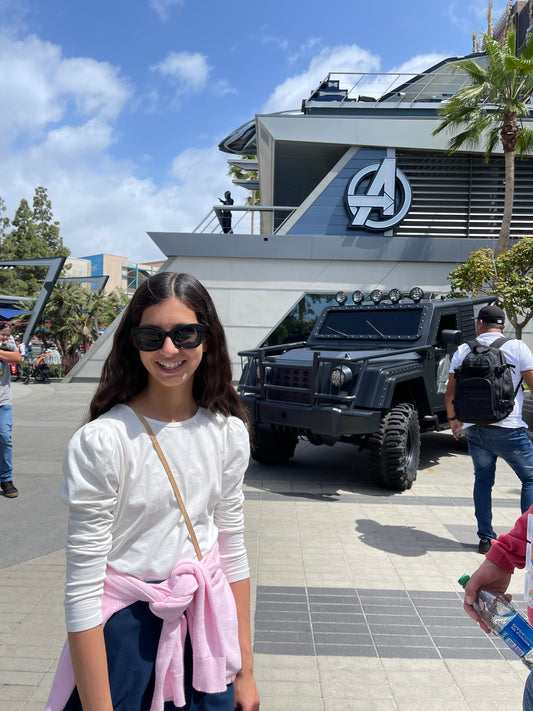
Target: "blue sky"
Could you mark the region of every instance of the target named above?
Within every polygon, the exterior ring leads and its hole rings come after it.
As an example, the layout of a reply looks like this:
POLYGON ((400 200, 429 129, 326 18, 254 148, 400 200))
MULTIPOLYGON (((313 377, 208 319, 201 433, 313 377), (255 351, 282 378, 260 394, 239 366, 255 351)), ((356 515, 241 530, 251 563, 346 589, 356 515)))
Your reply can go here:
MULTIPOLYGON (((0 0, 0 192, 11 218, 22 197, 31 202, 36 185, 46 186, 65 243, 75 257, 102 252, 123 255, 136 262, 164 258, 146 234, 147 230, 192 231, 228 187, 237 203, 245 202, 247 191, 232 187, 225 155, 216 148, 222 138, 258 113, 300 108, 301 102, 329 71, 422 71, 445 57, 466 55, 472 50, 472 31, 486 32, 488 0, 399 1, 335 0, 266 0, 262 2, 187 0, 0 0)), ((494 20, 503 13, 506 3, 493 1, 494 20)))

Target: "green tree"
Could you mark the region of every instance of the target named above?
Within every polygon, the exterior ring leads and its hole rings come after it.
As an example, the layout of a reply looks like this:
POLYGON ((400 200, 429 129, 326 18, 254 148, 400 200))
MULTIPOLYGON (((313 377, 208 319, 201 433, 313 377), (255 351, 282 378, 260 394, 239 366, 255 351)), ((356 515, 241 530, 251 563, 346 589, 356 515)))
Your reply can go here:
POLYGON ((472 83, 461 88, 439 111, 444 117, 434 135, 446 129, 456 132, 447 145, 451 153, 463 148, 474 148, 484 143, 485 158, 487 162, 500 141, 503 149, 505 166, 505 182, 504 205, 496 255, 500 255, 508 249, 514 198, 515 174, 515 156, 525 155, 533 150, 533 131, 523 125, 523 118, 530 116, 528 104, 533 95, 533 34, 529 36, 518 55, 516 51, 516 35, 511 31, 502 45, 485 34, 484 39, 488 61, 486 68, 470 58, 456 62, 454 66, 469 75, 472 83))
POLYGON ((515 244, 507 251, 496 258, 491 248, 484 248, 472 253, 466 262, 451 272, 448 278, 451 283, 451 297, 465 296, 490 295, 497 296, 502 302, 509 321, 515 330, 516 337, 521 338, 523 329, 533 317, 533 238, 524 238, 515 244))
MULTIPOLYGON (((63 245, 59 230, 59 223, 54 220, 50 201, 45 188, 39 187, 35 191, 32 210, 26 200, 22 199, 12 221, 12 231, 4 237, 0 246, 0 260, 6 261, 28 259, 46 258, 60 256, 68 256, 71 251, 63 245)), ((40 292, 41 282, 46 274, 47 267, 28 267, 22 266, 0 271, 0 293, 21 296, 35 296, 40 292)))
POLYGON ((106 295, 102 290, 94 292, 87 286, 78 283, 60 282, 55 287, 48 302, 40 324, 40 332, 46 340, 55 342, 63 356, 67 353, 70 344, 82 344, 86 347, 89 341, 94 341, 99 337, 101 329, 108 327, 128 302, 129 298, 127 294, 118 289, 106 295))
POLYGON ((33 220, 35 224, 37 235, 43 239, 53 256, 70 256, 70 250, 63 245, 62 237, 60 235, 60 223, 54 219, 53 215, 51 202, 47 194, 46 188, 40 186, 35 189, 35 193, 33 199, 33 220))
POLYGON ((77 316, 78 312, 77 305, 85 300, 86 296, 84 287, 76 283, 61 282, 56 284, 51 294, 42 317, 41 326, 41 331, 47 334, 47 338, 56 343, 61 354, 66 355, 69 343, 77 342, 79 329, 77 316))
MULTIPOLYGON (((45 246, 40 238, 38 238, 33 220, 33 214, 26 199, 22 199, 12 220, 13 229, 5 238, 0 248, 0 259, 7 261, 11 260, 32 259, 45 257, 45 246)), ((46 272, 43 268, 14 267, 0 271, 0 293, 20 296, 35 296, 40 288, 39 279, 43 278, 46 272)))
POLYGON ((0 197, 0 246, 4 239, 6 231, 10 224, 10 219, 2 214, 6 211, 5 201, 0 197))

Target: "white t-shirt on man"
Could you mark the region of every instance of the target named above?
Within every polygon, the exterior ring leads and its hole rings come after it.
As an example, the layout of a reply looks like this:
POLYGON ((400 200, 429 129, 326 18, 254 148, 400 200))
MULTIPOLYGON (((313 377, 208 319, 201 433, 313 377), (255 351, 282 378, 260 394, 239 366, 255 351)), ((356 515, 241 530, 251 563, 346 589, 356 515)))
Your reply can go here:
MULTIPOLYGON (((511 414, 503 420, 492 424, 507 428, 528 428, 522 418, 523 396, 522 389, 519 385, 521 378, 521 372, 533 370, 533 353, 523 341, 516 339, 511 339, 502 345, 501 349, 508 363, 514 367, 510 369, 515 390, 517 389, 514 408, 511 414)), ((450 373, 454 374, 455 369, 462 364, 463 360, 470 351, 469 345, 465 343, 460 345, 452 358, 450 366, 450 373)), ((503 336, 501 332, 490 331, 480 335, 476 338, 482 345, 489 345, 503 336)), ((463 423, 465 427, 472 426, 472 423, 463 423)))

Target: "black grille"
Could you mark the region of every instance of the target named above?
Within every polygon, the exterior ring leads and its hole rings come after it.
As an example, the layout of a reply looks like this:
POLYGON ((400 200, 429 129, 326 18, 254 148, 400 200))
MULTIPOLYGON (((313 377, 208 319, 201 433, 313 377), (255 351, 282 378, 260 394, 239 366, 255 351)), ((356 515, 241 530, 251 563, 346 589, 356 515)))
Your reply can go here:
POLYGON ((268 381, 267 388, 267 398, 272 401, 287 402, 300 404, 305 403, 309 403, 311 383, 311 370, 299 368, 273 368, 268 381), (275 385, 283 388, 283 390, 269 389, 268 385, 275 385))

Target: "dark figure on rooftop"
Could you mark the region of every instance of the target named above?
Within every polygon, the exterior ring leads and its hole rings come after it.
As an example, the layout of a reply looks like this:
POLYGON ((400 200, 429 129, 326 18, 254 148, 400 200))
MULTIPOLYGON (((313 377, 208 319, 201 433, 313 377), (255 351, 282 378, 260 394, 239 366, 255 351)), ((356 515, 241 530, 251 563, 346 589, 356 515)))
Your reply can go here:
MULTIPOLYGON (((231 226, 232 220, 232 214, 230 210, 216 210, 219 221, 221 226, 224 233, 229 233, 234 234, 231 226)), ((234 200, 232 199, 230 191, 226 191, 224 194, 224 199, 220 198, 219 199, 220 202, 225 205, 234 205, 234 200)))

